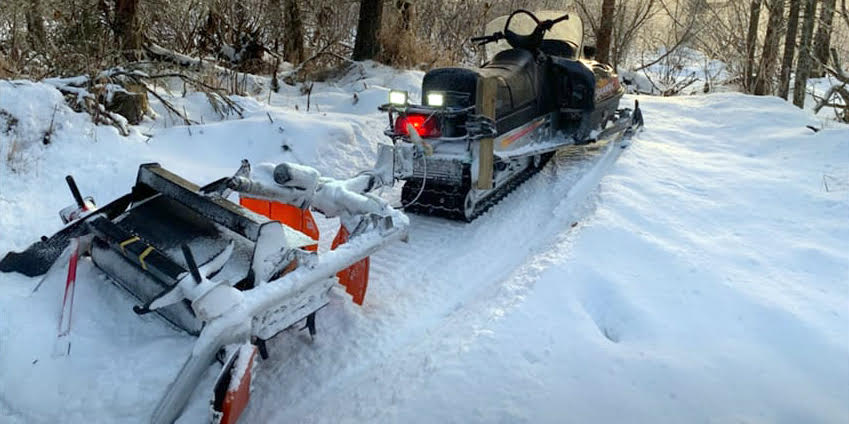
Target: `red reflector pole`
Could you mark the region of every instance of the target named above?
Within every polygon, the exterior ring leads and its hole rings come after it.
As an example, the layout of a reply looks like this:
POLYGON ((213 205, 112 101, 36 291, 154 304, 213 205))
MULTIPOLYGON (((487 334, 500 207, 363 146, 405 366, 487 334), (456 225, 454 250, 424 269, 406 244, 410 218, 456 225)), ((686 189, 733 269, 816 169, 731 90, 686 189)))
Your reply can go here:
POLYGON ((57 338, 54 347, 53 356, 64 356, 70 353, 70 342, 68 337, 71 330, 72 315, 74 298, 76 274, 80 247, 80 242, 79 238, 73 238, 70 242, 70 257, 68 267, 68 271, 60 315, 57 338))

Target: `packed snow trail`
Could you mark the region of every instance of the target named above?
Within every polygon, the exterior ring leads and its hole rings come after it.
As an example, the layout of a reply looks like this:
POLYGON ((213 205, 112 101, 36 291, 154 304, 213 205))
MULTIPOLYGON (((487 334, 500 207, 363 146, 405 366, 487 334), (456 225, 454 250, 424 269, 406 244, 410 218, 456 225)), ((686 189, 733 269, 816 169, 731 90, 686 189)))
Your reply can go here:
MULTIPOLYGON (((471 225, 413 215, 409 244, 397 244, 373 256, 371 281, 363 308, 354 306, 340 288, 331 304, 317 315, 318 335, 312 342, 306 332, 288 331, 269 342, 270 361, 260 361, 245 422, 599 422, 622 421, 679 422, 845 422, 849 417, 845 401, 849 396, 849 323, 845 309, 849 294, 849 128, 839 127, 815 134, 804 128, 816 120, 777 99, 726 94, 672 99, 641 98, 648 128, 614 162, 599 162, 601 145, 567 151, 471 225)), ((373 78, 355 106, 349 104, 351 87, 322 87, 312 99, 327 99, 319 113, 307 113, 250 103, 248 118, 193 127, 191 137, 185 127, 158 129, 148 143, 139 135, 123 140, 98 127, 98 142, 87 141, 74 115, 33 161, 36 169, 20 175, 0 168, 0 253, 19 248, 58 227, 55 211, 72 201, 60 179, 74 172, 83 191, 104 202, 130 189, 139 162, 155 160, 198 183, 233 173, 241 156, 258 161, 300 160, 334 176, 350 175, 369 165, 386 118, 368 110, 397 76, 388 72, 373 78)), ((152 316, 135 316, 129 296, 106 280, 86 259, 80 263, 74 321, 74 350, 60 361, 49 357, 64 277, 62 269, 31 296, 36 279, 0 273, 0 416, 7 422, 145 422, 194 341, 152 316)), ((199 389, 180 422, 193 423, 205 420, 208 392, 199 389)), ((324 247, 335 232, 336 222, 321 221, 324 247)), ((275 106, 299 101, 295 94, 274 99, 275 106)), ((398 188, 384 195, 398 199, 398 188)))
POLYGON ((377 254, 373 263, 382 264, 365 310, 366 320, 351 320, 348 312, 328 317, 321 328, 334 345, 287 360, 259 380, 263 392, 278 393, 253 404, 247 417, 258 422, 531 422, 692 421, 844 422, 849 416, 844 400, 849 397, 846 303, 849 296, 849 237, 847 192, 824 192, 820 179, 824 172, 849 178, 849 131, 842 129, 815 135, 805 128, 806 116, 775 99, 756 99, 732 94, 689 99, 644 99, 648 129, 603 181, 595 200, 580 202, 574 194, 590 194, 601 175, 582 181, 587 187, 574 187, 582 166, 561 157, 471 226, 415 216, 410 243, 377 254), (702 118, 690 119, 684 111, 696 106, 702 118), (763 123, 764 113, 776 121, 763 123))
MULTIPOLYGON (((622 150, 619 143, 573 149, 561 155, 553 165, 518 188, 490 212, 470 224, 463 224, 446 220, 413 215, 409 243, 395 245, 372 256, 373 269, 364 320, 351 321, 346 307, 325 313, 319 325, 321 334, 315 344, 320 346, 331 340, 334 346, 304 355, 296 353, 299 347, 271 347, 285 356, 294 355, 303 359, 293 364, 286 359, 255 382, 257 390, 270 394, 249 408, 248 422, 297 421, 299 413, 312 413, 310 404, 324 397, 333 396, 339 385, 357 387, 363 374, 380 365, 386 359, 417 345, 444 325, 444 321, 482 298, 488 298, 500 280, 540 251, 538 247, 561 228, 568 228, 578 216, 585 201, 600 179, 622 150), (280 381, 298 381, 296 390, 289 391, 280 381), (318 383, 313 387, 300 383, 303 375, 314 375, 307 380, 318 383)), ((415 368, 408 371, 416 375, 421 371, 415 368)), ((280 342, 289 345, 290 341, 279 338, 280 342)))

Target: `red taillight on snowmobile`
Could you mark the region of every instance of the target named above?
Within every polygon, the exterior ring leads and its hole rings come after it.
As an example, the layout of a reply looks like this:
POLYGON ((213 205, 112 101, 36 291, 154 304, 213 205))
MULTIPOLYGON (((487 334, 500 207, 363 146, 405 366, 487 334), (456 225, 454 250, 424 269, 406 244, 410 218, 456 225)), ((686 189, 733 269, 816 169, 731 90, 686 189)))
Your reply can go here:
POLYGON ((398 134, 409 135, 407 128, 408 124, 414 127, 419 136, 427 138, 430 137, 437 137, 441 136, 441 132, 436 117, 422 114, 408 114, 399 116, 395 121, 394 126, 394 132, 398 134))

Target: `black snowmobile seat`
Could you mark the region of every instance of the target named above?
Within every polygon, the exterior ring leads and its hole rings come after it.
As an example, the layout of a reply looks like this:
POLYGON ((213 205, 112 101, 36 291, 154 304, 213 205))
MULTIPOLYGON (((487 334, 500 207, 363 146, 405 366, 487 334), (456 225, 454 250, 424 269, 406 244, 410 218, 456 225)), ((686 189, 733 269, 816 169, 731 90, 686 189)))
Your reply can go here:
POLYGON ((577 59, 576 48, 573 44, 565 41, 553 39, 544 39, 539 49, 544 53, 553 56, 558 56, 570 59, 577 59))
POLYGON ((487 77, 495 77, 499 81, 496 112, 497 116, 497 126, 499 133, 503 133, 519 126, 534 118, 536 114, 537 93, 535 79, 537 63, 533 54, 529 51, 517 49, 511 49, 500 52, 487 64, 479 70, 480 75, 487 77))
POLYGON ((532 77, 535 73, 536 64, 533 54, 525 50, 509 49, 498 53, 490 62, 480 69, 480 75, 488 77, 495 77, 503 80, 508 89, 513 109, 518 109, 535 100, 536 94, 532 77))

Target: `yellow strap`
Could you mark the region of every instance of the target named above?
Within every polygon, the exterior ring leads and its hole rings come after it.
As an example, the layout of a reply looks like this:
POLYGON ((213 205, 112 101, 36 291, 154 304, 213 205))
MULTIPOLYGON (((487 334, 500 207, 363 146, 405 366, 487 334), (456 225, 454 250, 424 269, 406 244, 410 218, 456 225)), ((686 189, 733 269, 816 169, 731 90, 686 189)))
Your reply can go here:
POLYGON ((139 236, 134 236, 120 243, 119 245, 123 253, 126 255, 125 246, 126 246, 140 240, 139 236))
POLYGON ((152 246, 148 246, 139 256, 139 261, 141 265, 144 270, 147 270, 146 264, 145 264, 144 260, 154 249, 152 246))

